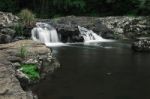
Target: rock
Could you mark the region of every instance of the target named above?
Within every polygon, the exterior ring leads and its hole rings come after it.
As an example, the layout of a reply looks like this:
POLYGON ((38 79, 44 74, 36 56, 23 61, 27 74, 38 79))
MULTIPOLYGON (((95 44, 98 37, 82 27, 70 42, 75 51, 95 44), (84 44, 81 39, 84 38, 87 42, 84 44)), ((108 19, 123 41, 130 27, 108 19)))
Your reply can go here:
POLYGON ((16 16, 15 16, 11 13, 4 12, 0 12, 0 28, 4 27, 8 27, 12 26, 14 22, 16 22, 20 19, 16 16))
POLYGON ((12 37, 15 35, 15 30, 14 30, 10 28, 3 28, 2 30, 1 28, 1 33, 9 35, 12 37))
POLYGON ((21 48, 24 46, 27 51, 29 55, 36 54, 43 55, 48 53, 51 52, 50 48, 46 47, 44 44, 35 42, 31 40, 19 40, 21 41, 12 42, 14 43, 4 44, 0 44, 0 49, 2 50, 6 50, 4 51, 14 56, 18 56, 19 53, 21 48))
POLYGON ((31 58, 33 59, 29 58, 31 59, 25 60, 21 63, 26 64, 38 64, 38 60, 36 59, 35 59, 31 58))
POLYGON ((115 38, 120 39, 124 39, 128 38, 129 39, 133 39, 139 36, 145 35, 149 35, 150 34, 149 30, 150 32, 150 26, 149 28, 150 22, 149 24, 150 17, 145 17, 141 16, 137 17, 119 16, 115 17, 111 17, 99 18, 104 25, 106 25, 106 27, 113 31, 115 38))
POLYGON ((0 35, 0 41, 1 45, 3 43, 8 43, 12 41, 15 35, 15 30, 14 30, 10 28, 4 28, 0 30, 1 34, 0 35))
POLYGON ((18 62, 14 63, 12 63, 12 66, 16 69, 17 69, 21 68, 21 64, 18 62))
POLYGON ((68 17, 53 18, 55 19, 47 20, 37 20, 40 21, 45 22, 50 24, 56 28, 58 32, 61 36, 61 41, 66 42, 68 41, 75 42, 81 41, 77 39, 83 39, 79 37, 79 32, 77 26, 79 25, 88 29, 90 29, 92 30, 99 35, 100 35, 104 38, 113 39, 131 39, 135 38, 139 36, 145 35, 149 35, 150 33, 150 17, 139 16, 139 17, 120 16, 108 17, 82 17, 70 16, 66 16, 68 17), (76 38, 74 41, 74 37, 76 38))
POLYGON ((135 52, 136 51, 142 52, 147 51, 145 52, 150 51, 150 38, 148 37, 140 37, 139 39, 138 37, 134 43, 133 41, 132 48, 135 52))
MULTIPOLYGON (((33 96, 32 92, 28 91, 29 89, 30 91, 30 86, 33 84, 35 84, 39 81, 31 81, 28 76, 23 73, 20 69, 21 69, 20 66, 23 62, 25 59, 27 64, 34 63, 34 64, 37 63, 38 65, 42 65, 42 70, 41 79, 45 77, 47 73, 52 73, 55 69, 56 68, 60 66, 58 62, 53 58, 51 50, 44 45, 33 41, 31 40, 22 40, 20 41, 19 41, 7 44, 0 44, 0 84, 0 99, 33 99, 33 97, 37 97, 35 95, 33 96), (18 56, 18 53, 20 53, 20 50, 22 46, 24 46, 28 53, 28 55, 26 58, 22 58, 18 56), (38 58, 40 58, 41 62, 41 64, 39 60, 38 62, 38 58), (46 66, 47 65, 49 66, 46 66), (27 91, 29 92, 26 92, 27 91)), ((40 67, 39 69, 41 69, 40 67)))
POLYGON ((13 71, 14 71, 12 68, 6 65, 0 63, 0 99, 33 99, 32 97, 28 96, 27 97, 27 93, 23 91, 21 87, 20 88, 20 84, 19 82, 16 78, 13 71))
POLYGON ((20 84, 24 91, 25 90, 29 90, 31 82, 28 76, 21 71, 21 69, 17 69, 15 73, 15 75, 20 82, 20 84))
POLYGON ((14 39, 16 31, 14 29, 15 24, 16 24, 19 19, 19 18, 11 13, 1 12, 0 13, 0 44, 7 43, 13 42, 11 41, 14 39))
POLYGON ((23 60, 19 57, 15 56, 8 56, 7 59, 11 62, 13 63, 17 62, 21 62, 23 60))
POLYGON ((21 40, 24 40, 26 38, 22 36, 16 36, 13 40, 13 42, 21 40))
POLYGON ((48 23, 55 27, 59 34, 60 36, 61 34, 61 41, 66 42, 83 42, 83 37, 80 36, 79 33, 80 35, 78 28, 78 26, 80 26, 90 29, 99 34, 110 32, 112 31, 110 30, 104 25, 103 25, 101 21, 97 20, 99 18, 89 17, 81 17, 69 16, 67 17, 62 17, 50 20, 38 20, 40 21, 48 23))
POLYGON ((12 41, 12 37, 9 35, 0 33, 0 44, 8 43, 12 41))

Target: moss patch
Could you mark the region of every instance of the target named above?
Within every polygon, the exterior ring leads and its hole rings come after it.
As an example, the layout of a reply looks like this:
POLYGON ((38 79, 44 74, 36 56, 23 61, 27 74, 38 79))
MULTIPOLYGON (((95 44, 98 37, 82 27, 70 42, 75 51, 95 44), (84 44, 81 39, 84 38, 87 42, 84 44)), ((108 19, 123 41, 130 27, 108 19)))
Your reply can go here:
POLYGON ((23 64, 21 65, 22 71, 22 72, 26 74, 31 80, 36 80, 40 78, 40 76, 37 66, 34 64, 23 64))

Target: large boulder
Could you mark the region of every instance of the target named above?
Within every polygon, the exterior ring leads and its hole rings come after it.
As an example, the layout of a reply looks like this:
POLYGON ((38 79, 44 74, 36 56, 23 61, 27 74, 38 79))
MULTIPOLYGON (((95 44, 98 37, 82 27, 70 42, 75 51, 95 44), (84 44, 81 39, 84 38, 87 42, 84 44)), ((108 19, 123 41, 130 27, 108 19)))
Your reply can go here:
POLYGON ((14 30, 10 28, 4 28, 0 30, 0 44, 7 43, 11 42, 12 41, 14 36, 15 36, 15 30, 14 30))

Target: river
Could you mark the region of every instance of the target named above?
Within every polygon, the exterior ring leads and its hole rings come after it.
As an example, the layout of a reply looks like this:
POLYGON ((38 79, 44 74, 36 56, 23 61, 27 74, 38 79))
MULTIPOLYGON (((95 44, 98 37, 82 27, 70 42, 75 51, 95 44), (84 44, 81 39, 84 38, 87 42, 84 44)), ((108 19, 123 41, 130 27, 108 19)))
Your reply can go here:
POLYGON ((117 41, 115 42, 111 42, 80 44, 69 44, 66 46, 64 46, 53 48, 53 53, 60 63, 61 67, 55 71, 52 75, 47 77, 45 80, 41 81, 38 85, 34 87, 33 91, 38 95, 39 99, 150 99, 150 53, 141 53, 133 52, 130 47, 130 43, 117 41))

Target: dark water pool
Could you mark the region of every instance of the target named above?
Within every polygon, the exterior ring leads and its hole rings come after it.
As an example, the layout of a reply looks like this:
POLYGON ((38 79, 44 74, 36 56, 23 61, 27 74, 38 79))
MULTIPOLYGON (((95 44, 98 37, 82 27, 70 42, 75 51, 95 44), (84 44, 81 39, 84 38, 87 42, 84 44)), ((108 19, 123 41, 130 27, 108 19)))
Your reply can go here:
POLYGON ((126 43, 119 42, 115 42, 111 43, 107 42, 108 43, 94 43, 85 45, 83 44, 74 44, 57 48, 53 48, 53 52, 61 64, 61 68, 55 71, 55 72, 52 76, 48 76, 45 80, 41 81, 42 82, 33 88, 34 92, 38 95, 39 99, 150 99, 150 53, 137 53, 133 52, 130 48, 130 44, 126 43))

